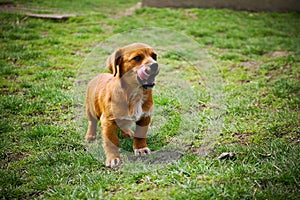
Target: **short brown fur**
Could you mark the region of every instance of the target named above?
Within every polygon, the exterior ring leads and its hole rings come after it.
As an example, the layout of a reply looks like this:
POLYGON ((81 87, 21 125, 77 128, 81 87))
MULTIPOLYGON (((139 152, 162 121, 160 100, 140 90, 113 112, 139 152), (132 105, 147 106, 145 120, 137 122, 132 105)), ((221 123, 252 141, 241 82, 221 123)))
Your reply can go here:
POLYGON ((112 74, 104 73, 91 80, 88 85, 86 99, 86 113, 89 123, 86 135, 85 140, 90 142, 96 139, 96 134, 97 124, 100 119, 101 125, 103 145, 106 157, 106 166, 114 167, 119 165, 121 161, 119 150, 120 143, 117 132, 120 128, 122 136, 127 137, 134 137, 133 148, 136 155, 140 155, 149 154, 150 152, 146 142, 146 137, 151 118, 153 107, 152 90, 143 88, 140 84, 137 78, 137 71, 140 66, 145 65, 147 66, 152 63, 156 62, 156 54, 154 50, 147 45, 140 43, 135 43, 116 50, 107 60, 107 66, 112 74), (134 133, 130 128, 132 123, 136 123, 136 129, 134 133))

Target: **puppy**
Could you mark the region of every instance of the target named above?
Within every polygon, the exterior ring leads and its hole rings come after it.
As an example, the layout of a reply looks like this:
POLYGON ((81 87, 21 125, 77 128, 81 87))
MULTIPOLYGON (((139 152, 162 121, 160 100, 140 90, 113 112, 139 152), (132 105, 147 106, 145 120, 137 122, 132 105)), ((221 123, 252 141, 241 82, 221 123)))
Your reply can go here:
POLYGON ((150 150, 147 146, 146 139, 147 133, 151 118, 153 107, 152 89, 155 84, 155 77, 159 72, 159 68, 157 62, 157 53, 149 46, 142 43, 136 43, 117 49, 107 60, 107 66, 111 73, 105 73, 101 74, 90 81, 87 88, 86 103, 86 113, 88 120, 88 129, 84 140, 89 142, 96 139, 97 122, 100 120, 102 133, 103 145, 106 157, 106 166, 111 167, 115 167, 119 165, 121 161, 119 150, 120 143, 117 132, 120 130, 123 137, 134 137, 133 146, 134 152, 136 156, 150 154, 150 150), (136 127, 135 132, 131 131, 131 126, 135 123, 136 127))

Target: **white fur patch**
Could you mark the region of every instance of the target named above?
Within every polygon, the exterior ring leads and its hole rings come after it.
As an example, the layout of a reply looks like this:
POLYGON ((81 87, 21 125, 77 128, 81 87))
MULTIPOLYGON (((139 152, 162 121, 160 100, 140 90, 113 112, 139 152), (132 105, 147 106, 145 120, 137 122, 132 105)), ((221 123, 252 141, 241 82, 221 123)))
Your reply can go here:
POLYGON ((106 161, 106 167, 109 167, 114 168, 120 165, 121 163, 121 159, 117 157, 116 158, 109 160, 106 161))
POLYGON ((135 156, 142 156, 151 154, 151 152, 149 148, 147 147, 139 149, 134 149, 134 152, 135 156))
POLYGON ((142 98, 135 107, 134 107, 132 115, 130 117, 133 119, 131 120, 137 121, 142 117, 144 113, 142 107, 142 106, 144 102, 142 98))
POLYGON ((147 99, 147 96, 142 94, 142 90, 141 92, 140 89, 135 91, 130 95, 130 101, 133 102, 134 102, 134 106, 132 112, 129 116, 124 116, 117 118, 121 120, 126 120, 133 121, 135 122, 140 120, 143 117, 148 117, 152 115, 152 107, 149 112, 144 112, 142 108, 142 107, 144 103, 146 97, 147 99))

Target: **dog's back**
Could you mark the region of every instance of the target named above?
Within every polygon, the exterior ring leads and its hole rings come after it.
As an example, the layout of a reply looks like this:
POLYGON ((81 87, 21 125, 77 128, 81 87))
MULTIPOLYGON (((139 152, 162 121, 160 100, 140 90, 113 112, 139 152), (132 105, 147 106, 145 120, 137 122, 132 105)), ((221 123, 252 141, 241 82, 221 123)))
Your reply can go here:
POLYGON ((86 109, 87 115, 90 115, 95 118, 99 120, 103 111, 100 106, 100 102, 98 101, 102 101, 105 95, 105 90, 106 84, 112 80, 113 76, 112 74, 104 73, 103 73, 91 80, 88 84, 86 96, 86 109))

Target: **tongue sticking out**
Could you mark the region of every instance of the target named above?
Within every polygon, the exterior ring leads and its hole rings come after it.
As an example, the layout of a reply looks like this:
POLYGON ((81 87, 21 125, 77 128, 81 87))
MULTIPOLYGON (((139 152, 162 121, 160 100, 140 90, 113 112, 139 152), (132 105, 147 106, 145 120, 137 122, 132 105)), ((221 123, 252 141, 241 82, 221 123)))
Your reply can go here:
POLYGON ((143 81, 143 80, 147 80, 149 78, 150 74, 147 73, 145 65, 143 65, 143 66, 139 68, 137 74, 138 72, 138 75, 139 79, 143 81))
POLYGON ((151 71, 147 70, 146 66, 144 65, 140 67, 137 72, 138 78, 141 85, 146 89, 153 88, 155 84, 155 82, 154 84, 156 74, 151 71))

